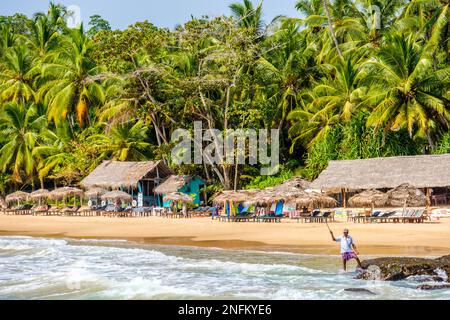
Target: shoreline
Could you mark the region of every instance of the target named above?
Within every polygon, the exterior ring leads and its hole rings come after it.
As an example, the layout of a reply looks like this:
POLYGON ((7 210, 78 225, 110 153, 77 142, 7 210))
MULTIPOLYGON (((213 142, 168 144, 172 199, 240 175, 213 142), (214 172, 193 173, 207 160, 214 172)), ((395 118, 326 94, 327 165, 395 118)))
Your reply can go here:
MULTIPOLYGON (((146 244, 216 248, 234 250, 254 250, 270 252, 280 252, 321 255, 339 255, 339 247, 331 241, 329 233, 324 224, 306 224, 288 221, 276 224, 252 223, 230 223, 214 221, 210 218, 170 219, 157 217, 141 218, 72 217, 38 216, 16 216, 0 215, 0 236, 25 236, 55 238, 123 240, 140 244, 146 244)), ((437 223, 430 222, 423 224, 355 224, 340 220, 329 225, 337 236, 343 228, 349 228, 362 256, 402 256, 435 257, 442 256, 450 253, 450 219, 443 219, 437 223)))

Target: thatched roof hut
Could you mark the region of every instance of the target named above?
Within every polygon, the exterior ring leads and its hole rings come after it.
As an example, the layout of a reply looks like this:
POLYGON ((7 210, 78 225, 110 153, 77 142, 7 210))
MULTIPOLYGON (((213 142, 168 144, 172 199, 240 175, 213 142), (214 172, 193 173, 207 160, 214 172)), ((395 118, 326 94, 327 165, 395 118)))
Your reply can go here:
POLYGON ((108 191, 102 188, 93 188, 86 191, 84 193, 85 197, 89 198, 90 199, 97 199, 101 196, 107 193, 108 191))
POLYGON ((406 184, 402 184, 394 189, 387 192, 388 198, 388 204, 393 207, 400 207, 407 206, 418 207, 426 205, 426 197, 424 193, 418 189, 410 185, 406 184))
POLYGON ((102 201, 103 200, 107 200, 118 201, 120 200, 125 201, 132 201, 132 196, 127 193, 121 191, 115 190, 117 191, 112 191, 105 194, 101 196, 102 201))
POLYGON ((373 206, 382 207, 386 206, 388 201, 388 194, 382 192, 377 190, 366 190, 354 196, 349 199, 349 204, 354 207, 367 207, 365 206, 371 207, 373 206))
POLYGON ((174 193, 170 193, 165 196, 164 196, 163 200, 166 201, 170 201, 186 203, 193 203, 194 199, 188 195, 183 193, 177 192, 172 192, 174 193))
POLYGON ((332 189, 336 190, 345 189, 355 190, 368 189, 394 188, 401 184, 407 183, 417 188, 450 187, 450 154, 438 155, 406 156, 397 157, 379 158, 356 160, 352 160, 330 161, 327 169, 323 171, 315 181, 311 184, 311 188, 316 189, 328 190, 332 189))
POLYGON ((46 189, 39 189, 29 194, 29 198, 35 200, 39 200, 43 199, 48 198, 50 191, 46 189))
POLYGON ((173 173, 171 169, 161 161, 131 162, 109 161, 105 161, 95 169, 81 182, 81 186, 86 189, 97 187, 108 189, 127 188, 133 188, 137 187, 140 180, 161 180, 173 173))
POLYGON ((82 197, 84 194, 83 190, 77 188, 71 187, 62 187, 54 190, 49 193, 48 196, 49 198, 54 200, 63 199, 69 197, 74 197, 74 196, 78 197, 82 197))
POLYGON ((5 201, 8 203, 12 202, 21 201, 27 200, 30 194, 22 191, 17 191, 15 192, 10 194, 6 196, 5 201))

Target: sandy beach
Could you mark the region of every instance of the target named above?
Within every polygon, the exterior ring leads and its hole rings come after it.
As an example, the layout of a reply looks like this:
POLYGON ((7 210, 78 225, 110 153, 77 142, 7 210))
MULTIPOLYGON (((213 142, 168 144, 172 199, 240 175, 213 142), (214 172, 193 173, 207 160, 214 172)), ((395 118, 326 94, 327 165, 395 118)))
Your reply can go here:
MULTIPOLYGON (((110 239, 123 239, 143 243, 208 247, 250 249, 296 252, 300 253, 331 254, 338 253, 338 246, 331 242, 329 233, 325 224, 305 224, 287 220, 277 224, 251 223, 230 223, 214 221, 209 218, 173 219, 154 217, 141 219, 135 218, 77 217, 18 216, 0 215, 0 235, 21 235, 47 237, 87 238, 110 239)), ((450 253, 450 219, 442 219, 437 222, 429 222, 422 224, 359 224, 349 223, 345 220, 338 220, 330 225, 336 235, 340 234, 343 228, 349 228, 362 255, 432 256, 438 256, 450 253)))

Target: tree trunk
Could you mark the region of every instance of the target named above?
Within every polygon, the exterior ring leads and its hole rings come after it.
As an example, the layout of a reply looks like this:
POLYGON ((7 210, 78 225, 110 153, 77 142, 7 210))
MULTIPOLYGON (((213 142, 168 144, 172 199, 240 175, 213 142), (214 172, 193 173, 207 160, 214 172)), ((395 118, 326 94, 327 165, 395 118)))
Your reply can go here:
POLYGON ((330 32, 331 36, 336 47, 338 53, 341 58, 343 58, 343 55, 340 49, 339 44, 336 37, 334 30, 333 23, 329 9, 327 0, 324 0, 324 7, 328 21, 330 32))

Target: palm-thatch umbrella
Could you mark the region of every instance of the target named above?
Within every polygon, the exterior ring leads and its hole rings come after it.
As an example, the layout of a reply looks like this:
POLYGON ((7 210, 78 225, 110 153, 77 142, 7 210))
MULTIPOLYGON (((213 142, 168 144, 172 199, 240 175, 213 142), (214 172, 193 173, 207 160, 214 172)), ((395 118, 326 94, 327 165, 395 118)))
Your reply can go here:
POLYGON ((49 197, 50 192, 46 189, 40 189, 35 191, 31 193, 30 192, 29 198, 33 200, 38 200, 40 206, 42 199, 45 199, 49 197))
POLYGON ((338 202, 337 200, 325 194, 316 192, 308 192, 312 198, 313 199, 313 203, 315 206, 331 208, 337 206, 338 202))
POLYGON ((20 202, 21 201, 27 200, 30 194, 22 191, 17 191, 15 192, 10 194, 6 196, 5 200, 7 203, 16 202, 17 202, 18 205, 20 202))
POLYGON ((349 204, 354 207, 375 207, 375 206, 379 207, 383 207, 387 205, 388 199, 388 194, 382 192, 377 190, 371 189, 373 190, 366 190, 354 196, 349 199, 349 204))
POLYGON ((213 198, 214 203, 221 203, 229 201, 231 202, 240 203, 244 202, 257 193, 257 191, 255 190, 240 190, 236 191, 232 190, 224 190, 217 195, 213 198))
POLYGON ((86 197, 89 199, 96 199, 100 198, 100 197, 108 192, 108 191, 102 188, 94 188, 90 189, 84 193, 85 197, 86 197))
POLYGON ((337 200, 325 194, 314 192, 298 191, 295 197, 289 199, 289 202, 291 202, 301 206, 302 207, 333 207, 337 205, 337 200))
POLYGON ((300 177, 294 177, 282 183, 275 187, 275 189, 295 188, 303 189, 304 190, 309 188, 311 183, 311 182, 300 177))
POLYGON ((408 184, 403 184, 387 192, 388 196, 388 204, 393 207, 410 206, 416 207, 417 206, 425 206, 426 202, 426 197, 424 193, 415 187, 408 184))
POLYGON ((5 199, 4 201, 3 197, 0 197, 0 208, 3 209, 7 207, 6 204, 5 199))
POLYGON ((62 187, 54 190, 49 193, 49 198, 53 200, 56 200, 65 199, 69 197, 74 197, 74 205, 75 203, 75 197, 79 197, 81 201, 84 194, 83 190, 73 187, 62 187))
POLYGON ((122 201, 131 202, 132 200, 132 196, 125 192, 116 190, 117 191, 112 191, 105 194, 101 196, 101 199, 104 200, 110 200, 115 202, 122 201))
POLYGON ((188 195, 183 193, 177 192, 173 192, 164 196, 163 200, 166 201, 171 201, 185 203, 193 203, 194 199, 188 195))
POLYGON ((54 190, 49 193, 49 198, 52 199, 63 199, 69 197, 73 197, 77 196, 78 197, 82 197, 84 194, 83 190, 77 188, 71 187, 62 187, 54 190))

